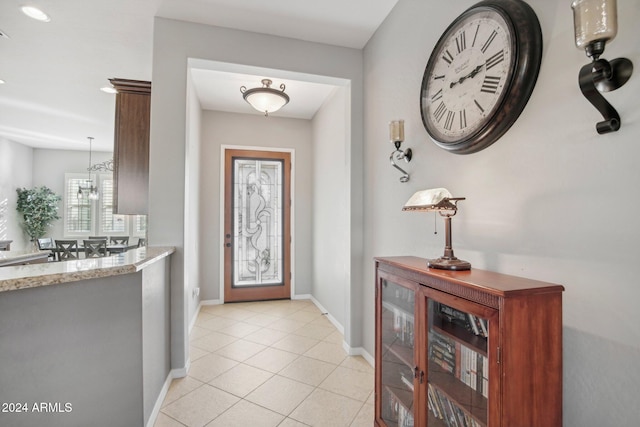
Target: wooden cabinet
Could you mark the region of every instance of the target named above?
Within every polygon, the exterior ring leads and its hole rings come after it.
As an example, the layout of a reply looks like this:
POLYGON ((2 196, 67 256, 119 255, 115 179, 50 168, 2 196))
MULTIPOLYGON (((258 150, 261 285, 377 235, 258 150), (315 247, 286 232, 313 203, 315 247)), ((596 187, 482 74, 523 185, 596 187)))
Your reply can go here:
POLYGON ((434 427, 558 427, 562 424, 562 286, 533 280, 475 269, 468 271, 452 271, 429 269, 425 259, 414 257, 376 258, 376 343, 375 426, 400 427, 425 426, 434 427))
POLYGON ((149 142, 150 126, 150 113, 151 83, 146 81, 118 79, 109 79, 117 91, 116 100, 114 143, 114 190, 113 211, 117 214, 127 214, 146 215, 148 211, 149 142))

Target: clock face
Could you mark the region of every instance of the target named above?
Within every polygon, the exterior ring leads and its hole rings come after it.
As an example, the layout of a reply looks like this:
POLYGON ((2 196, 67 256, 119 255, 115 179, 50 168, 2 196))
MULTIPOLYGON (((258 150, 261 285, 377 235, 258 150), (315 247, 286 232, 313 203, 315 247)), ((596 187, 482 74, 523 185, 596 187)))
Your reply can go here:
POLYGON ((421 91, 421 113, 426 130, 437 145, 453 152, 464 154, 477 151, 491 144, 509 128, 523 109, 535 84, 540 63, 542 41, 537 17, 527 4, 518 0, 495 0, 482 2, 470 8, 456 19, 443 34, 432 53, 425 70, 421 91), (514 22, 509 13, 514 4, 528 11, 527 18, 524 22, 514 22))

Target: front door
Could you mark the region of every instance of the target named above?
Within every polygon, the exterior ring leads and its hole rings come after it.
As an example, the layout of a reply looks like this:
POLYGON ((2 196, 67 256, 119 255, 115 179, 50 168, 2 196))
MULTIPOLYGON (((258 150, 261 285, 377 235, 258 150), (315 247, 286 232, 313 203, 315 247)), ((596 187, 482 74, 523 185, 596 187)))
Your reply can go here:
POLYGON ((290 195, 291 155, 287 152, 279 152, 226 149, 225 154, 225 207, 224 230, 224 275, 225 281, 224 302, 247 301, 290 298, 290 211, 291 199, 290 195))

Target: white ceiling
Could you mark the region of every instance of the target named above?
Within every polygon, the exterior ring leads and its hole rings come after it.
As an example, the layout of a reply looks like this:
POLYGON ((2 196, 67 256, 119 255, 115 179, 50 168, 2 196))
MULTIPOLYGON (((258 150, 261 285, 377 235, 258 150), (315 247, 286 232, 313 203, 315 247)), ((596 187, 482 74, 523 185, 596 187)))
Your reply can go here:
MULTIPOLYGON (((141 80, 151 80, 153 17, 158 16, 355 48, 362 48, 398 0, 270 0, 138 0, 36 0, 29 2, 51 15, 51 21, 47 23, 38 22, 23 15, 19 8, 24 3, 16 0, 1 0, 0 5, 0 31, 10 38, 0 37, 0 78, 7 83, 0 85, 0 137, 34 147, 87 150, 87 136, 94 137, 94 150, 112 151, 115 97, 99 91, 112 77, 141 80)), ((242 100, 239 86, 256 87, 266 75, 212 70, 193 70, 192 74, 203 108, 259 115, 242 100)), ((298 81, 294 78, 284 79, 273 78, 275 88, 284 82, 292 101, 275 115, 283 117, 310 118, 335 86, 298 81)))

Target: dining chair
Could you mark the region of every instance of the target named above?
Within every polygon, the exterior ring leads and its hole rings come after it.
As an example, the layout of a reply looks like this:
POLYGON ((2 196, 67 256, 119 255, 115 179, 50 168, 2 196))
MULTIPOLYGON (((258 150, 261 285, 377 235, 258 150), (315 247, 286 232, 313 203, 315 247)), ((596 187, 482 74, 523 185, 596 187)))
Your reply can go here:
POLYGON ((139 238, 137 244, 137 246, 138 248, 146 246, 146 238, 139 238))
POLYGON ((85 257, 88 258, 105 257, 107 254, 107 247, 105 239, 84 239, 83 244, 85 253, 85 257))
POLYGON ((47 238, 38 238, 37 241, 38 249, 41 250, 48 250, 56 248, 54 242, 53 238, 49 237, 47 238))
POLYGON ((66 260, 71 259, 78 259, 78 244, 77 240, 57 240, 56 238, 55 242, 56 248, 55 248, 57 256, 58 261, 66 260))
POLYGON ((111 236, 110 240, 111 244, 120 245, 128 245, 129 236, 111 236))
POLYGON ((93 240, 108 240, 108 237, 106 236, 89 236, 88 239, 93 240))
POLYGON ((49 237, 45 238, 39 238, 36 240, 37 244, 39 250, 49 250, 50 252, 48 256, 48 260, 55 260, 55 246, 53 238, 49 237))

